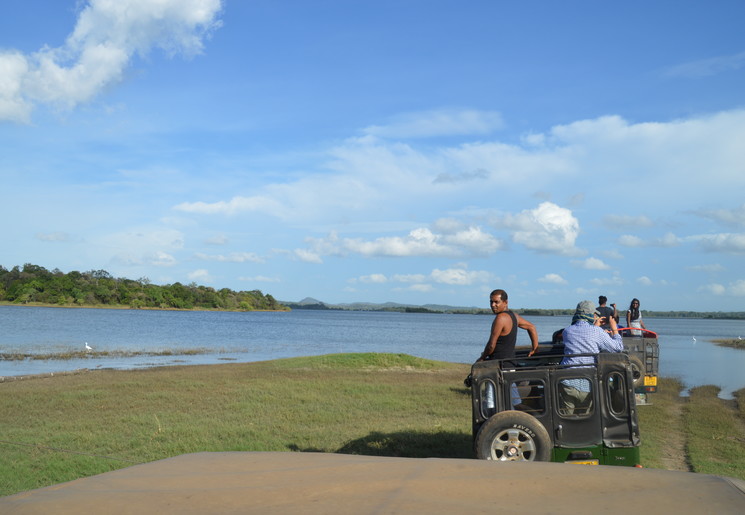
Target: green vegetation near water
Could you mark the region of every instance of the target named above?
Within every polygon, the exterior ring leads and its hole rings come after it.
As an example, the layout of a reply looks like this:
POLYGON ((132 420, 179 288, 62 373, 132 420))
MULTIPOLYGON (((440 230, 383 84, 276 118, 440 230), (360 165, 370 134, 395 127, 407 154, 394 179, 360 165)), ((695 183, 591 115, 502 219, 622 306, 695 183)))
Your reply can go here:
POLYGON ((68 307, 112 307, 170 309, 204 309, 246 311, 263 310, 287 310, 271 296, 258 290, 238 292, 225 288, 219 290, 194 283, 187 285, 176 283, 162 286, 151 284, 147 278, 137 279, 115 278, 103 270, 94 270, 82 273, 77 271, 65 273, 57 269, 50 271, 38 265, 26 264, 22 267, 15 266, 10 270, 0 266, 0 302, 27 305, 44 305, 68 307))
POLYGON ((745 340, 738 337, 733 339, 717 339, 711 341, 717 345, 741 349, 745 349, 745 340))
MULTIPOLYGON (((177 455, 205 451, 304 451, 414 457, 472 458, 470 391, 461 384, 469 369, 467 365, 431 361, 400 354, 341 354, 253 363, 173 367, 126 371, 101 370, 7 381, 0 384, 0 496, 10 494, 177 455)), ((695 389, 689 399, 679 396, 680 383, 664 379, 650 406, 639 406, 643 463, 646 467, 681 469, 745 478, 745 444, 743 433, 745 391, 738 392, 738 402, 718 400, 714 387, 695 389)))

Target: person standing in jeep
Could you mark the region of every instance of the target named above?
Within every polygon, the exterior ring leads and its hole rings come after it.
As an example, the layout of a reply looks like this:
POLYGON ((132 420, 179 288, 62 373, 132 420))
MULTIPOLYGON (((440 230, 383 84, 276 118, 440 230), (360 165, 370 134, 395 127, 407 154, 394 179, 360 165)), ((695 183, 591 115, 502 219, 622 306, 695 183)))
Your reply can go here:
POLYGON ((476 361, 510 358, 514 357, 518 328, 526 330, 531 338, 532 349, 527 356, 532 356, 538 349, 538 335, 535 325, 508 309, 508 295, 503 289, 496 289, 490 295, 490 305, 492 312, 496 315, 491 327, 490 337, 481 355, 476 361))
POLYGON ((610 307, 606 305, 607 301, 607 296, 600 295, 598 301, 598 306, 597 310, 601 317, 602 318, 600 327, 605 330, 609 332, 611 329, 610 319, 613 318, 617 324, 619 317, 615 302, 610 307))
MULTIPOLYGON (((600 327, 601 321, 600 315, 591 301, 585 300, 578 304, 570 326, 565 329, 562 335, 563 339, 565 356, 560 364, 573 366, 587 364, 595 364, 597 359, 593 356, 603 351, 608 352, 620 352, 624 350, 622 337, 619 335, 615 319, 611 317, 609 321, 611 330, 610 334, 600 327)), ((572 414, 578 407, 583 406, 591 399, 590 392, 590 383, 585 379, 571 379, 560 382, 560 393, 565 405, 565 413, 572 414)))

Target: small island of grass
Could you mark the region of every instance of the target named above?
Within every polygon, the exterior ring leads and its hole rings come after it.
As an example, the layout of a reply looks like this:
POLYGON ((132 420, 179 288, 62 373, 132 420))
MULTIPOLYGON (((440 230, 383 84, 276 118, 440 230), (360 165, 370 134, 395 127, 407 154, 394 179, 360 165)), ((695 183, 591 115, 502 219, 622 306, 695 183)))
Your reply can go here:
POLYGON ((720 346, 736 348, 741 349, 745 349, 745 340, 740 337, 735 338, 719 339, 712 340, 713 343, 720 346))

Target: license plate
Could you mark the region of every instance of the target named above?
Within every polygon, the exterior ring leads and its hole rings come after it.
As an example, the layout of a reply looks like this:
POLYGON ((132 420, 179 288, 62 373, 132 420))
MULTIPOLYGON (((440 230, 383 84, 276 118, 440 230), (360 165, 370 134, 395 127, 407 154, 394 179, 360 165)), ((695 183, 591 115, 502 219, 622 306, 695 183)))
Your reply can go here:
POLYGON ((657 384, 657 377, 655 376, 645 376, 644 381, 644 385, 647 386, 656 386, 657 384))
POLYGON ((575 464, 584 465, 599 465, 599 460, 595 459, 593 460, 581 460, 565 461, 565 463, 575 464))

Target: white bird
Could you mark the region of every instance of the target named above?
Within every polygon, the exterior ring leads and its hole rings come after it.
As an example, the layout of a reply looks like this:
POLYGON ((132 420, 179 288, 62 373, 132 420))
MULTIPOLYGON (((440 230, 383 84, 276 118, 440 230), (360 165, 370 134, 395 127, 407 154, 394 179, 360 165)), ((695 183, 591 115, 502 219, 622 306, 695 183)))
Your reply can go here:
POLYGON ((743 339, 739 336, 738 335, 738 340, 740 341, 743 339))
POLYGON ((86 351, 90 351, 93 350, 92 347, 91 348, 87 342, 85 342, 85 347, 86 351))
POLYGON ((696 340, 695 336, 694 335, 692 338, 692 340, 695 344, 696 340))

